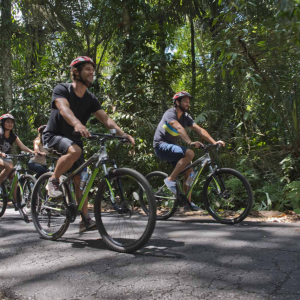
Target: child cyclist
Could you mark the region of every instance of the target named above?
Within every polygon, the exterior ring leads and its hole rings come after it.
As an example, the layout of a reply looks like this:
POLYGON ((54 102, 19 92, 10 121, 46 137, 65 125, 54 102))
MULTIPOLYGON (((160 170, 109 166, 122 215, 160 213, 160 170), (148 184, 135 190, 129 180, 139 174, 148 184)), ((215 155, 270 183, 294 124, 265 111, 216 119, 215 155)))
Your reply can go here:
MULTIPOLYGON (((14 143, 23 151, 28 152, 34 154, 38 154, 38 152, 35 152, 24 145, 16 134, 12 130, 14 126, 15 122, 15 118, 10 114, 5 114, 0 117, 0 172, 1 170, 0 177, 0 185, 10 173, 14 167, 12 160, 7 158, 6 155, 11 153, 11 149, 14 143)), ((16 203, 17 184, 13 192, 14 206, 16 211, 18 210, 17 201, 16 203)), ((12 180, 14 175, 13 173, 9 179, 12 180)))
POLYGON ((43 125, 38 128, 38 135, 33 142, 34 151, 39 152, 43 155, 39 155, 31 158, 29 162, 28 163, 28 167, 32 172, 36 173, 36 179, 38 179, 42 174, 46 173, 48 169, 45 156, 46 155, 48 154, 47 150, 43 148, 42 134, 44 130, 46 127, 46 125, 43 125))

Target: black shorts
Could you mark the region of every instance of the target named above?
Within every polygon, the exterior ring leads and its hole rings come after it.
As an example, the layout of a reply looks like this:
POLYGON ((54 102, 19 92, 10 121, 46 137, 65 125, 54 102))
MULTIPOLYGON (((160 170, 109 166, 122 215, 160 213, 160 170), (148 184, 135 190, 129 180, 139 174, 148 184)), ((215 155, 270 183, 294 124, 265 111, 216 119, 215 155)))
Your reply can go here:
POLYGON ((70 146, 75 144, 79 146, 82 150, 81 156, 79 158, 67 172, 71 172, 78 168, 78 167, 84 163, 83 144, 82 140, 77 141, 73 141, 66 137, 57 135, 54 135, 48 132, 47 132, 42 136, 44 147, 45 148, 53 148, 58 152, 62 154, 66 154, 70 146))

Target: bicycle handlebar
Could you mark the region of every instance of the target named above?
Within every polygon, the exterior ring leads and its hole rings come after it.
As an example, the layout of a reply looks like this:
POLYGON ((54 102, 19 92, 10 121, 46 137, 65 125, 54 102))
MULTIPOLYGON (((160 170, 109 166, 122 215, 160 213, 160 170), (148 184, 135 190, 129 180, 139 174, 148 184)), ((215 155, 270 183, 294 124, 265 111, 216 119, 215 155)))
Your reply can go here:
MULTIPOLYGON (((218 151, 221 146, 220 144, 206 144, 208 145, 201 146, 197 149, 201 149, 205 151, 206 151, 210 148, 216 147, 218 151)), ((195 145, 192 146, 195 148, 195 145)))
MULTIPOLYGON (((94 133, 90 132, 91 136, 86 138, 91 139, 98 139, 100 137, 105 140, 110 140, 117 139, 121 141, 128 142, 129 142, 127 138, 114 135, 115 134, 108 134, 98 133, 94 133)), ((79 136, 79 135, 81 136, 80 132, 74 131, 73 130, 73 135, 79 136)))
POLYGON ((32 157, 35 155, 30 153, 28 154, 6 154, 6 157, 4 158, 11 158, 18 157, 16 158, 28 157, 32 157))

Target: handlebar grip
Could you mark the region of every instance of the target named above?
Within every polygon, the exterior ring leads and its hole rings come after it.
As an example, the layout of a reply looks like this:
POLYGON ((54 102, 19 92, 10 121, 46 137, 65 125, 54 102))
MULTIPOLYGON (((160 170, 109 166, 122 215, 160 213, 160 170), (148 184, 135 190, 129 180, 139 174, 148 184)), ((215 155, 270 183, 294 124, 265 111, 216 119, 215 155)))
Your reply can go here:
POLYGON ((80 132, 76 131, 73 131, 72 134, 76 136, 81 136, 80 132))

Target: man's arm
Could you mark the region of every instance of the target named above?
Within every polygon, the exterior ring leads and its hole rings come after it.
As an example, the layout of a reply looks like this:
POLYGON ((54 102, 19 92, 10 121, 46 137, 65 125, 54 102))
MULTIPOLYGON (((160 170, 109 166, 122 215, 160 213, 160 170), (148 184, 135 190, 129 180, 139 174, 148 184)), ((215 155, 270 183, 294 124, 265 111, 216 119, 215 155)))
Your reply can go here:
POLYGON ((222 141, 218 141, 216 142, 209 134, 206 130, 202 128, 198 125, 195 122, 190 128, 194 131, 205 140, 210 143, 213 144, 222 144, 220 145, 225 146, 225 143, 222 141))
POLYGON ((192 142, 186 131, 182 125, 177 121, 175 120, 173 120, 169 122, 170 125, 175 129, 176 129, 179 134, 179 135, 186 143, 190 145, 192 142))
POLYGON ((108 129, 115 129, 118 136, 126 137, 131 143, 133 146, 135 143, 135 141, 133 137, 123 132, 119 126, 107 115, 103 109, 99 109, 101 110, 97 110, 94 114, 97 119, 108 129))
POLYGON ((69 103, 66 98, 58 98, 54 100, 56 106, 60 113, 63 117, 67 123, 74 127, 74 131, 76 131, 80 132, 81 135, 85 137, 89 137, 90 135, 89 131, 86 128, 75 116, 73 112, 72 112, 70 108, 69 103))

